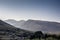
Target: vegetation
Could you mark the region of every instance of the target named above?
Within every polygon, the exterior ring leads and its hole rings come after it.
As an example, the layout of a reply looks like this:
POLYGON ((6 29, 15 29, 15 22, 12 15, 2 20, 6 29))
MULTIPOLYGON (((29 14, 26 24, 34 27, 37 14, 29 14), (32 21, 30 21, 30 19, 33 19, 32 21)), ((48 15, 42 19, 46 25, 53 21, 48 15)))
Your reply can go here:
POLYGON ((40 31, 36 31, 36 32, 28 34, 29 33, 22 33, 20 36, 22 40, 60 40, 60 35, 52 34, 45 34, 40 31))
POLYGON ((28 37, 28 40, 60 40, 60 35, 52 34, 44 34, 40 31, 38 31, 30 35, 30 37, 28 37))
MULTIPOLYGON (((11 38, 14 38, 10 40, 60 40, 60 35, 56 35, 56 34, 44 34, 44 33, 42 33, 41 31, 37 31, 38 32, 30 33, 30 34, 29 33, 25 33, 25 32, 21 34, 19 34, 19 32, 16 31, 17 33, 15 33, 13 32, 11 33, 11 31, 8 30, 6 31, 3 34, 1 32, 0 35, 3 35, 4 36, 5 35, 11 36, 11 38), (18 37, 16 38, 16 37, 18 37), (19 34, 19 35, 18 34, 19 34), (19 38, 19 39, 18 39, 19 38)), ((1 40, 1 37, 0 37, 1 40)), ((8 38, 8 37, 7 38, 8 38)))

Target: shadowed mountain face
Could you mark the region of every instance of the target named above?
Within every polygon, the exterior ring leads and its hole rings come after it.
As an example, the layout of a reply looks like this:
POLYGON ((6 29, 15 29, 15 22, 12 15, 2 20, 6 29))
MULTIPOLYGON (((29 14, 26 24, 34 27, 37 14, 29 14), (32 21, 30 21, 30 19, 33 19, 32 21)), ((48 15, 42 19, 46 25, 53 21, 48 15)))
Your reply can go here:
POLYGON ((16 29, 17 28, 9 24, 4 22, 1 20, 0 21, 0 30, 12 30, 12 31, 16 29))
MULTIPOLYGON (((43 21, 37 20, 28 20, 23 22, 22 20, 23 24, 22 22, 21 26, 19 22, 21 21, 18 22, 17 26, 21 27, 20 28, 32 31, 38 31, 51 32, 60 32, 60 23, 54 22, 43 21)), ((10 21, 10 23, 11 23, 11 22, 10 21)), ((13 25, 14 25, 14 24, 13 23, 13 25)))

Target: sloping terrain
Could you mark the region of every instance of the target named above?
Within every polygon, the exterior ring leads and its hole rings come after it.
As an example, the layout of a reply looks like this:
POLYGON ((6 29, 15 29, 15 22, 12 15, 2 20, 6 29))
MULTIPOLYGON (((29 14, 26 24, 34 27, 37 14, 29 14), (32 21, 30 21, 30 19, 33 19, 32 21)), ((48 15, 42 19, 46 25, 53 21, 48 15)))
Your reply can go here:
MULTIPOLYGON (((25 22, 20 25, 20 23, 17 24, 18 26, 19 27, 26 30, 35 31, 39 31, 50 32, 54 32, 58 33, 59 32, 60 34, 60 23, 56 22, 43 21, 37 20, 26 20, 28 21, 23 21, 25 22)), ((11 21, 10 23, 12 24, 11 21)), ((13 23, 13 25, 14 25, 14 24, 13 23)))

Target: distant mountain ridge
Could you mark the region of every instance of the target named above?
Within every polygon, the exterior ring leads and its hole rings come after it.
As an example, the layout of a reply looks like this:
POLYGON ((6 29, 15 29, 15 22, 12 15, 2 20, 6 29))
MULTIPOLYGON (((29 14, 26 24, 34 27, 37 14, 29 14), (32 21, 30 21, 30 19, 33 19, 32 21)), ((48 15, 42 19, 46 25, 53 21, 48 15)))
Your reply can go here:
POLYGON ((24 27, 29 30, 37 31, 41 30, 40 31, 53 32, 60 32, 60 23, 52 22, 45 21, 33 20, 29 20, 27 21, 21 26, 24 27))
POLYGON ((18 21, 11 19, 6 20, 4 21, 10 24, 19 28, 25 21, 24 20, 18 21))
POLYGON ((60 23, 57 22, 41 21, 40 20, 27 20, 27 21, 25 21, 21 25, 18 23, 17 26, 21 27, 22 29, 30 30, 30 31, 44 31, 44 32, 60 32, 60 23), (19 25, 18 25, 19 24, 19 25), (20 26, 19 25, 20 25, 20 26))

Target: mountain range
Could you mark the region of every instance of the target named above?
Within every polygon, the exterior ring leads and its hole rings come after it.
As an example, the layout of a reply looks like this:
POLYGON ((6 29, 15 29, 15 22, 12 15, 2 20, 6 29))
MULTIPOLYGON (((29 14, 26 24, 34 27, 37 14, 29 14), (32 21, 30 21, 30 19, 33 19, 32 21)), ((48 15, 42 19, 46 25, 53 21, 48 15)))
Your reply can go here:
POLYGON ((4 21, 16 27, 27 30, 32 31, 38 31, 49 32, 56 33, 60 33, 60 23, 56 22, 45 21, 37 20, 31 20, 23 21, 25 20, 18 21, 10 19, 11 20, 6 20, 4 21))

